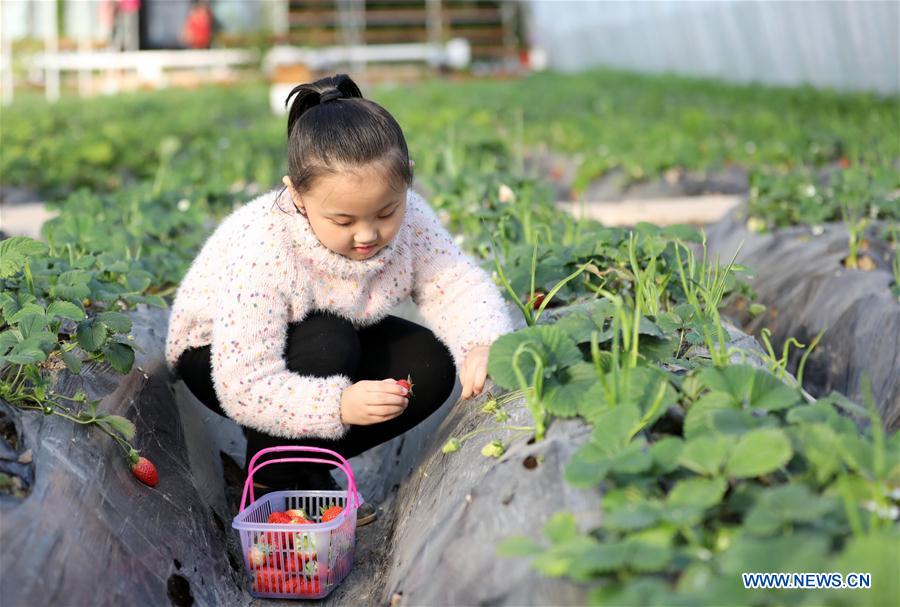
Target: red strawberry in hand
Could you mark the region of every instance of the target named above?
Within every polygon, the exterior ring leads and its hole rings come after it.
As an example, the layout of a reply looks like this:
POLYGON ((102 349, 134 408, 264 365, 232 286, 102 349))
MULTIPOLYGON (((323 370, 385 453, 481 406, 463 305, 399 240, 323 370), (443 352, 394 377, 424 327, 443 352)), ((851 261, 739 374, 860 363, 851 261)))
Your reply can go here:
POLYGON ((132 449, 130 453, 131 466, 131 470, 135 477, 142 482, 152 487, 157 485, 159 481, 157 470, 151 461, 142 456, 139 457, 137 451, 132 449))
POLYGON ((413 383, 409 374, 407 380, 397 380, 396 383, 401 386, 405 388, 408 392, 408 396, 414 396, 412 389, 413 383))

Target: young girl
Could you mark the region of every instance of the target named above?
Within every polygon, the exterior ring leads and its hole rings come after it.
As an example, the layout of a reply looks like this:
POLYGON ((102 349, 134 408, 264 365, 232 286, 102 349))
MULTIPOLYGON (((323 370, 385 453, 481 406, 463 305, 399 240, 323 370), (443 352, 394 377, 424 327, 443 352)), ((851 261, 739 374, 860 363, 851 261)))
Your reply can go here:
MULTIPOLYGON (((357 85, 345 74, 294 87, 288 119, 288 170, 283 189, 264 194, 230 214, 209 237, 181 283, 172 306, 166 346, 167 365, 206 406, 242 425, 247 438, 246 463, 262 448, 278 445, 306 445, 330 448, 348 459, 408 431, 438 409, 452 394, 459 369, 463 400, 480 393, 486 380, 489 346, 514 327, 501 295, 488 274, 458 248, 424 199, 410 189, 413 177, 406 141, 399 124, 382 106, 363 98, 357 85), (431 329, 388 314, 391 308, 411 295, 431 329), (411 394, 397 382, 408 377, 413 381, 411 394)), ((272 464, 254 475, 258 494, 277 489, 338 489, 327 465, 318 464, 272 464)), ((360 525, 375 517, 371 506, 359 516, 360 525)))

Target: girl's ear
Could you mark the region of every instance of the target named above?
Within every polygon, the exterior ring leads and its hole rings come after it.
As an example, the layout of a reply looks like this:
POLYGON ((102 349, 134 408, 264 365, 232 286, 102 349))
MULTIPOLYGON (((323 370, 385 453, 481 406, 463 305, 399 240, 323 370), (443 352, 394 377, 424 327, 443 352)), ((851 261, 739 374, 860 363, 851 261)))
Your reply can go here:
POLYGON ((282 180, 283 184, 286 186, 289 191, 295 206, 301 214, 306 215, 305 207, 303 205, 299 195, 293 186, 289 176, 285 175, 282 180))
POLYGON ((415 162, 412 158, 411 160, 410 158, 409 163, 410 168, 413 168, 415 166, 415 162))

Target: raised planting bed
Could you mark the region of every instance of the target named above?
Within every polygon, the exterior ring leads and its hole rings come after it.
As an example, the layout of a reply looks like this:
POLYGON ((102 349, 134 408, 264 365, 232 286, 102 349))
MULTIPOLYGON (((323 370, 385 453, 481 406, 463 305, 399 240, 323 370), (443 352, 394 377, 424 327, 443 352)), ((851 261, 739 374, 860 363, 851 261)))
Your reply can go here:
MULTIPOLYGON (((802 378, 805 388, 816 397, 837 391, 858 402, 863 400, 863 378, 868 377, 873 395, 883 419, 890 429, 900 428, 900 301, 893 290, 892 258, 896 253, 884 239, 885 223, 871 225, 861 245, 856 270, 844 266, 848 256, 848 232, 845 224, 825 224, 818 227, 799 226, 780 229, 770 233, 755 233, 748 228, 740 209, 708 230, 710 250, 729 260, 739 248, 738 263, 751 267, 756 275, 749 283, 766 311, 760 311, 741 301, 727 310, 740 325, 757 336, 768 329, 774 350, 780 353, 791 337, 807 346, 823 331, 819 344, 807 358, 802 378)), ((788 355, 790 368, 796 371, 806 352, 793 347, 788 355)))

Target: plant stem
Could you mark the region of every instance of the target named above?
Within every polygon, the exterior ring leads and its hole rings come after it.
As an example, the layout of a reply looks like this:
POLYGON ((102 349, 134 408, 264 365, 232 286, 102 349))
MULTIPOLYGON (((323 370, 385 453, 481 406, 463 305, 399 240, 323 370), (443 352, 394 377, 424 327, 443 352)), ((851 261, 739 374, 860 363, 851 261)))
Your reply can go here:
POLYGON ((535 430, 535 426, 498 426, 496 427, 482 428, 474 430, 458 438, 459 442, 463 442, 469 438, 480 433, 503 430, 524 431, 530 432, 535 430))

